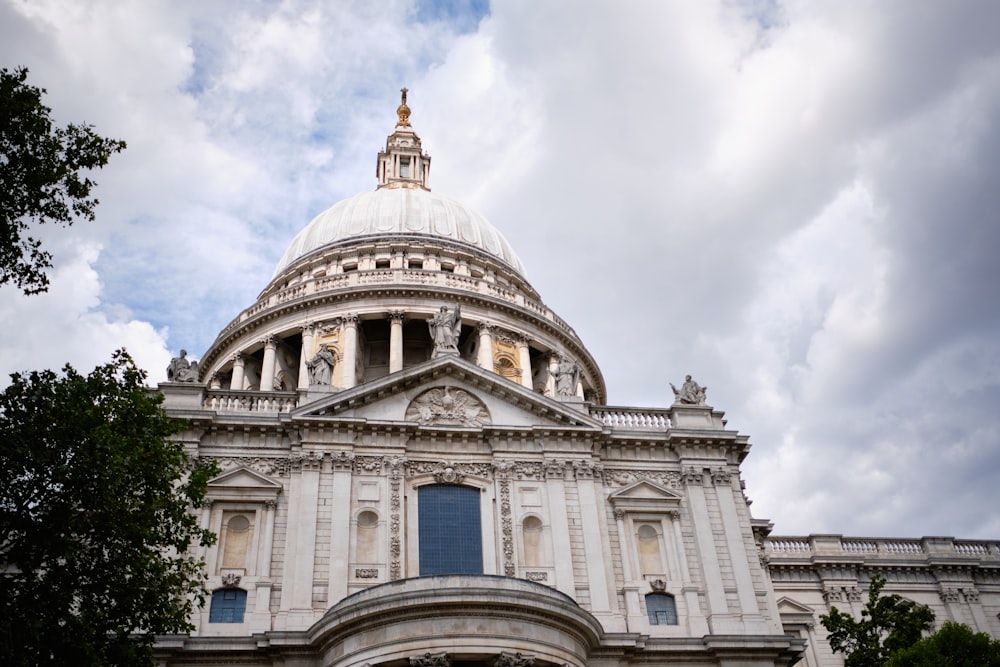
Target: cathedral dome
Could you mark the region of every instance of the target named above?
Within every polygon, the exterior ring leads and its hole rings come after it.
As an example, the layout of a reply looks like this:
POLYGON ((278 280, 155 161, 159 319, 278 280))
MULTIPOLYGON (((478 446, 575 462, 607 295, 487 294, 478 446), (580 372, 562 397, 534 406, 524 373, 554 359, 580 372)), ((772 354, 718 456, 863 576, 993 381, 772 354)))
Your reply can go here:
POLYGON ((421 188, 400 187, 396 188, 385 187, 341 201, 317 216, 295 237, 278 263, 274 276, 278 276, 298 260, 322 249, 369 239, 374 236, 399 237, 428 237, 464 245, 489 254, 507 264, 523 277, 525 272, 522 264, 509 243, 498 230, 481 215, 454 200, 421 188))

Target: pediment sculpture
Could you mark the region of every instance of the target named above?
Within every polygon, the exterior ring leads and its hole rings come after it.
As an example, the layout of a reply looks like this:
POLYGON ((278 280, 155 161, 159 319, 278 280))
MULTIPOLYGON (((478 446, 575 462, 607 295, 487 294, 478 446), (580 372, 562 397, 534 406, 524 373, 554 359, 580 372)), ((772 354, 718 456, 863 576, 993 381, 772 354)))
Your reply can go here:
POLYGON ((406 420, 415 421, 422 425, 450 425, 470 427, 478 427, 492 423, 490 414, 481 400, 466 390, 451 386, 430 388, 411 401, 405 413, 406 420))

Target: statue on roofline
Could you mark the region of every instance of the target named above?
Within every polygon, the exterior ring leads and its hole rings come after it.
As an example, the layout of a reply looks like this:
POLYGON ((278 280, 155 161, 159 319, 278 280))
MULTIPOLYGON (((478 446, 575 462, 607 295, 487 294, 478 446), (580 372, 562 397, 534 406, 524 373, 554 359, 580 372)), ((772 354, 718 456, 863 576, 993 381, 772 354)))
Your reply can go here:
POLYGON ((181 349, 179 357, 172 358, 166 370, 168 382, 198 382, 198 362, 187 360, 187 350, 181 349))
POLYGON ((691 375, 686 375, 685 381, 680 389, 670 383, 672 389, 675 396, 674 404, 699 405, 706 405, 706 398, 707 386, 701 386, 693 380, 691 375))

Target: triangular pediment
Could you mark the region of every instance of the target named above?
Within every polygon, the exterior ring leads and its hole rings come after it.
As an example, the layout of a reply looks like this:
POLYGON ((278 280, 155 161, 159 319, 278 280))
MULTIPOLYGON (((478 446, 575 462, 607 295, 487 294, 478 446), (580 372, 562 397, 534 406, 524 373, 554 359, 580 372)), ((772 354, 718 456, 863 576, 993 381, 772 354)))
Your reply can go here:
POLYGON ((348 390, 325 394, 310 394, 291 415, 293 419, 339 418, 381 423, 391 422, 441 428, 532 427, 558 427, 602 429, 603 425, 577 404, 569 404, 541 395, 503 377, 457 357, 442 357, 348 390))
POLYGON ((682 496, 674 491, 647 480, 642 479, 632 483, 610 494, 609 500, 615 508, 635 512, 661 512, 676 509, 682 500, 682 496))
POLYGON ((244 467, 239 467, 228 471, 214 478, 208 482, 207 499, 218 500, 242 500, 256 502, 276 499, 283 488, 281 484, 254 470, 244 467))
POLYGON ((785 614, 790 613, 794 614, 799 613, 812 614, 814 610, 810 607, 786 597, 782 597, 777 600, 778 608, 780 613, 785 614))

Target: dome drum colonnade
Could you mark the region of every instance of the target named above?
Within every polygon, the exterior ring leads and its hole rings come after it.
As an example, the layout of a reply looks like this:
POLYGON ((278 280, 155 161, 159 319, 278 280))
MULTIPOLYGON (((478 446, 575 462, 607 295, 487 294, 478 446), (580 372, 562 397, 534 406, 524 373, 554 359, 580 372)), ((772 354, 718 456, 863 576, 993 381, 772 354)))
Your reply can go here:
POLYGON ((605 404, 606 392, 601 371, 572 328, 545 306, 525 278, 523 266, 508 242, 486 219, 455 201, 431 192, 427 186, 430 162, 408 120, 410 111, 404 102, 397 111, 398 121, 377 161, 378 189, 342 201, 315 218, 292 242, 256 303, 238 316, 221 333, 201 360, 202 379, 213 389, 275 391, 347 389, 430 359, 434 351, 428 325, 442 306, 461 309, 462 323, 458 354, 521 385, 547 395, 605 404), (325 343, 335 359, 327 388, 312 383, 308 365, 325 343), (561 362, 577 368, 571 390, 557 380, 561 362))

